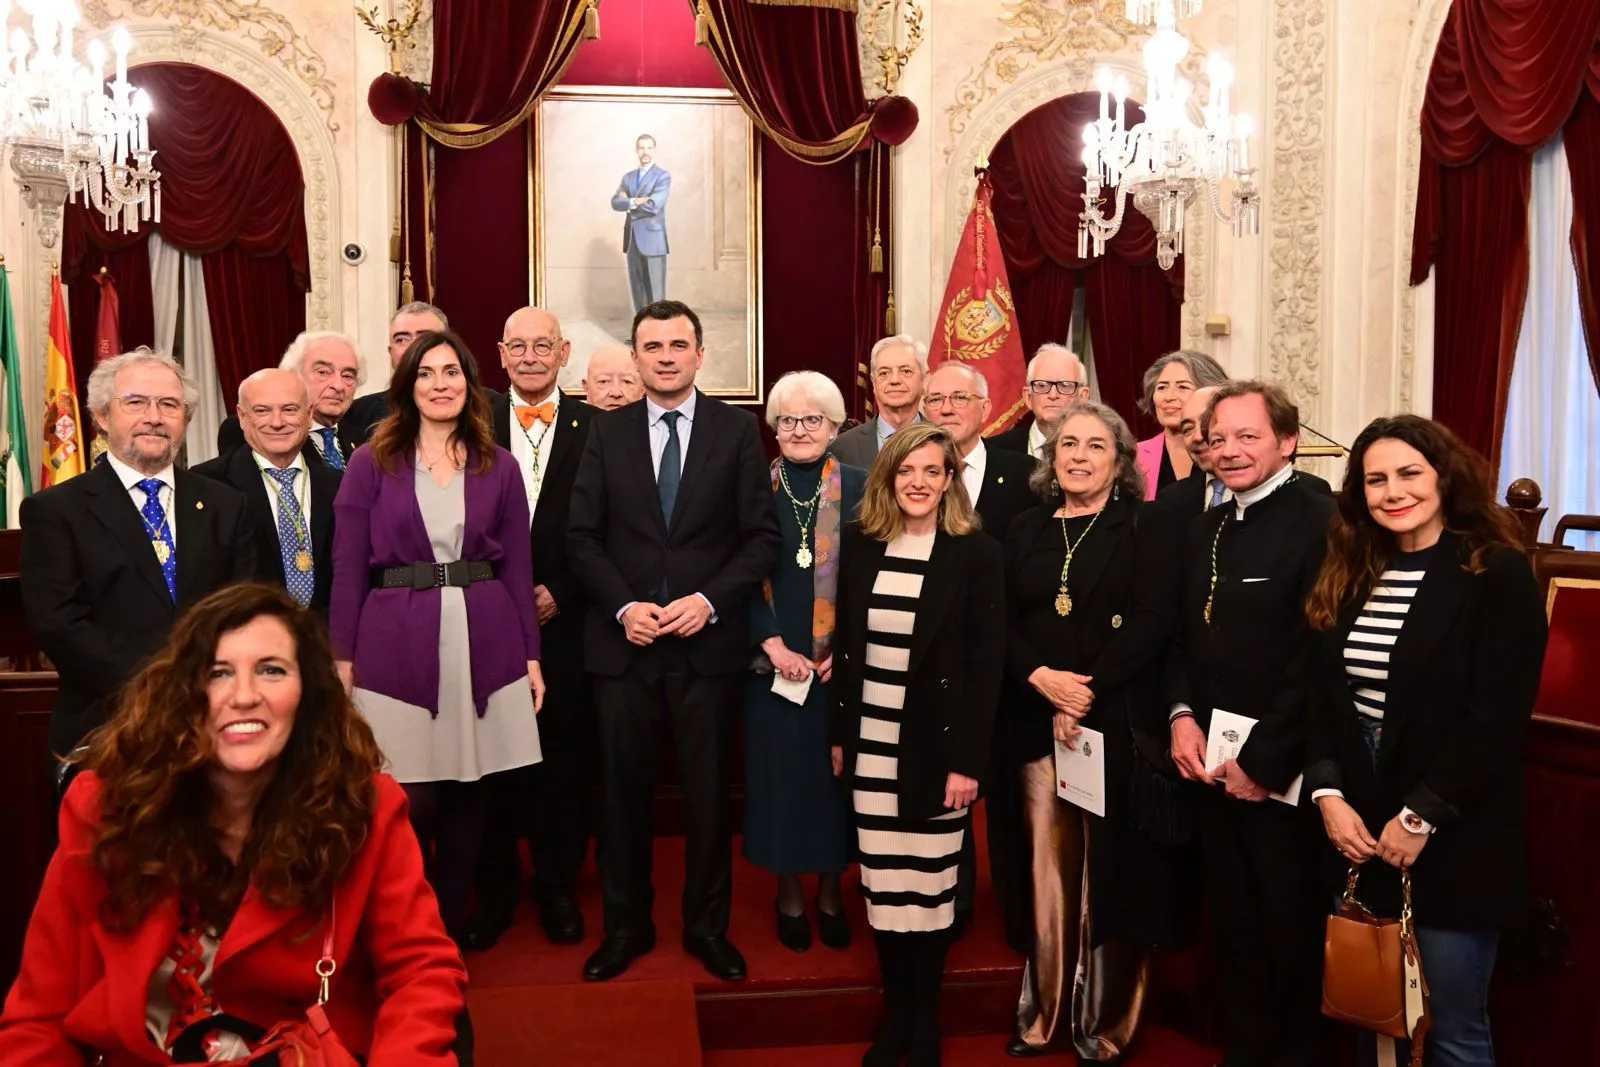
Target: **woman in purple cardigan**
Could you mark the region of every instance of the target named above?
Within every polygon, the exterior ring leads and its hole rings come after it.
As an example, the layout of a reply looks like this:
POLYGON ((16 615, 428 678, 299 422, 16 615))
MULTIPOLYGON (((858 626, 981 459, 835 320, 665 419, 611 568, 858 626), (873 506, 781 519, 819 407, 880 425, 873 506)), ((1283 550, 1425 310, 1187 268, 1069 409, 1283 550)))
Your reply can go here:
POLYGON ((541 761, 536 718, 544 693, 530 557, 529 512, 523 480, 510 453, 496 446, 475 360, 458 335, 431 330, 416 337, 397 366, 389 392, 391 415, 378 425, 369 443, 352 454, 335 502, 336 526, 330 628, 343 678, 410 799, 410 811, 447 930, 455 937, 464 919, 485 825, 485 776, 541 761))

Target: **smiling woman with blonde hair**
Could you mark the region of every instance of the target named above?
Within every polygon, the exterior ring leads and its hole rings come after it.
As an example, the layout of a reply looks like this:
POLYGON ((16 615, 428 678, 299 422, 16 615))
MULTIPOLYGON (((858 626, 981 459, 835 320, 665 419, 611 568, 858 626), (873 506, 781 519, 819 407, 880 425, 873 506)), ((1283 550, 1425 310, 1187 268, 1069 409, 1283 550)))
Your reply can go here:
POLYGON ((932 423, 915 423, 888 438, 868 476, 859 522, 844 527, 838 594, 832 735, 834 768, 851 790, 868 917, 878 949, 885 999, 885 1018, 862 1064, 868 1067, 938 1063, 937 999, 954 911, 958 861, 981 777, 986 772, 1004 659, 1003 569, 999 542, 979 533, 979 524, 958 474, 960 461, 950 434, 932 423))

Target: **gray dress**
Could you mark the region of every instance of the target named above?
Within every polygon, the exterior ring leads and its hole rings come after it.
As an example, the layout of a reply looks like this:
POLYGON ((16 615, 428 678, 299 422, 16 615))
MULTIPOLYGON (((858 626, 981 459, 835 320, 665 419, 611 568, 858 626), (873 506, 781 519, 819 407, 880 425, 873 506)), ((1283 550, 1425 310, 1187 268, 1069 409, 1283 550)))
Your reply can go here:
MULTIPOLYGON (((437 718, 426 709, 358 687, 353 691, 356 703, 370 723, 389 765, 385 768, 398 782, 475 781, 486 775, 540 762, 542 757, 531 688, 524 677, 491 694, 483 717, 474 714, 469 648, 471 640, 463 590, 449 586, 440 590, 440 685, 437 718)), ((437 563, 460 560, 465 522, 465 475, 458 471, 447 487, 438 486, 430 472, 419 463, 415 472, 415 494, 437 563)), ((478 640, 498 640, 504 635, 479 635, 478 640)))

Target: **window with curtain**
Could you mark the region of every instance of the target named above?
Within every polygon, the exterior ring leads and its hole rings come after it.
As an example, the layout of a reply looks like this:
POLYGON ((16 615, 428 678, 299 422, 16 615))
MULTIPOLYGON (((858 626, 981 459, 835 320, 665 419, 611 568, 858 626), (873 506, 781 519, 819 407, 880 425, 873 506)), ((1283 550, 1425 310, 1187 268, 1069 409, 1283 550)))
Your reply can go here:
MULTIPOLYGON (((1577 274, 1572 257, 1571 234, 1573 218, 1572 184, 1563 140, 1559 137, 1534 154, 1529 205, 1529 280, 1524 314, 1513 365, 1501 451, 1499 490, 1502 499, 1511 481, 1528 476, 1540 485, 1548 512, 1540 539, 1548 539, 1563 514, 1600 514, 1600 389, 1591 370, 1581 314, 1577 274)), ((1600 551, 1600 533, 1567 533, 1565 543, 1574 547, 1600 551)))

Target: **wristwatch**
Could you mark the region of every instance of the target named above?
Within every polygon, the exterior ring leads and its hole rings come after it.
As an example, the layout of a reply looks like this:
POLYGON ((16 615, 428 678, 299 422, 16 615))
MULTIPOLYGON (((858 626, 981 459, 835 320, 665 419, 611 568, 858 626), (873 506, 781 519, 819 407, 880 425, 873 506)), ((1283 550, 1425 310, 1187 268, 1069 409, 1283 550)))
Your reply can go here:
POLYGON ((1404 807, 1400 812, 1399 819, 1403 828, 1413 834, 1421 835, 1435 833, 1436 827, 1408 807, 1404 807))

